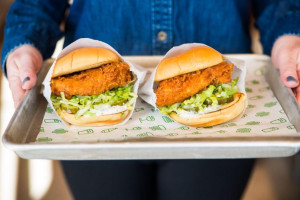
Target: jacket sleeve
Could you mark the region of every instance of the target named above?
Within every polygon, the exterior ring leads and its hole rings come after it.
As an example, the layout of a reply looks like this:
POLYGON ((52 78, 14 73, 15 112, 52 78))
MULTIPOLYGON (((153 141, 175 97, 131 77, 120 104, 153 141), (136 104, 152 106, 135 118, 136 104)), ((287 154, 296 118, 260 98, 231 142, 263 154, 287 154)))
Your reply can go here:
POLYGON ((283 35, 289 34, 296 35, 300 36, 300 0, 253 0, 253 6, 254 10, 253 10, 256 21, 256 25, 260 32, 261 40, 265 54, 270 54, 273 45, 277 38, 283 35))
POLYGON ((57 41, 63 36, 62 32, 59 27, 62 20, 64 16, 65 11, 68 5, 67 0, 16 0, 12 5, 9 11, 6 19, 6 23, 4 33, 4 41, 2 51, 1 59, 1 63, 2 69, 5 75, 6 75, 5 65, 7 57, 9 53, 18 47, 25 44, 29 44, 35 46, 41 53, 44 59, 48 58, 52 55, 57 41))

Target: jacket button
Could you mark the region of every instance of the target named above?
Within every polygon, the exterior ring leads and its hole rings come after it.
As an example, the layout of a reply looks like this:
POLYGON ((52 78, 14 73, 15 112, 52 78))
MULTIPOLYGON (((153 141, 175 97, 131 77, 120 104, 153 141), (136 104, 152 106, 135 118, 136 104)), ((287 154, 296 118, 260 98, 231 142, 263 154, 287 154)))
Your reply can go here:
POLYGON ((157 36, 157 38, 161 41, 165 41, 167 39, 167 35, 166 32, 162 31, 160 31, 157 36))

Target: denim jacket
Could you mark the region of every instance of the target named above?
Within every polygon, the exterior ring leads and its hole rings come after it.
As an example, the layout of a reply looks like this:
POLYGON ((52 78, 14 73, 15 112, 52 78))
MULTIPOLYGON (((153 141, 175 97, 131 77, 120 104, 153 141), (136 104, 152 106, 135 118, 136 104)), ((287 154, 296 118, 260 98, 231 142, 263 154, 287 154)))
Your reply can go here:
POLYGON ((70 5, 67 0, 16 0, 11 7, 6 20, 5 37, 1 59, 1 63, 4 69, 6 58, 11 51, 23 44, 30 44, 38 48, 45 59, 50 57, 54 50, 56 43, 61 37, 65 36, 65 46, 79 38, 86 37, 103 41, 111 45, 122 55, 153 55, 164 54, 172 47, 183 43, 198 42, 209 45, 223 53, 251 53, 251 42, 249 30, 250 16, 253 15, 256 20, 256 25, 259 29, 263 46, 264 53, 269 54, 275 40, 280 36, 286 34, 300 35, 300 0, 225 0, 131 0, 76 0, 70 5), (65 19, 64 32, 59 28, 65 19))

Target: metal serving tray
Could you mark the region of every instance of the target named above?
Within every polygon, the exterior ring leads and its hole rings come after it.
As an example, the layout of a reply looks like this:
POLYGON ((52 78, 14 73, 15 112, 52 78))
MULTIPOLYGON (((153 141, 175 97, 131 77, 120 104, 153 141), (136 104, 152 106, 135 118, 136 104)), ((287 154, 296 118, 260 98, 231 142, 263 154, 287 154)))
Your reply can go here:
MULTIPOLYGON (((280 81, 277 70, 272 67, 269 56, 248 54, 250 55, 224 55, 230 57, 242 59, 246 61, 252 60, 256 60, 262 63, 266 68, 265 77, 292 124, 293 124, 296 130, 297 134, 276 136, 268 135, 256 137, 254 136, 211 137, 179 138, 171 139, 160 137, 144 137, 137 139, 129 139, 125 141, 111 141, 96 143, 83 142, 79 143, 64 143, 60 144, 34 143, 40 130, 47 105, 47 102, 42 94, 42 82, 53 60, 45 62, 38 79, 36 87, 30 91, 18 108, 15 112, 2 138, 3 144, 22 158, 31 159, 77 160, 125 159, 176 159, 199 158, 251 158, 274 157, 282 157, 294 155, 299 151, 300 143, 300 111, 292 92, 283 86, 280 81)), ((162 57, 158 56, 129 56, 125 59, 149 68, 156 66, 162 57)))

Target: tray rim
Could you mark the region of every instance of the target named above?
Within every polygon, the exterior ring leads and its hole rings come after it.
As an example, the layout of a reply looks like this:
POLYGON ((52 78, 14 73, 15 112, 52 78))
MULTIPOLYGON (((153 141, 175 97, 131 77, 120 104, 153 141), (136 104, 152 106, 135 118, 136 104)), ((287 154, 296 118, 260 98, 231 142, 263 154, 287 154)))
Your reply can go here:
MULTIPOLYGON (((167 139, 158 137, 159 140, 153 142, 153 137, 149 137, 151 141, 143 141, 148 139, 146 138, 140 139, 137 141, 132 140, 120 141, 115 141, 95 143, 84 142, 78 143, 61 143, 51 144, 43 143, 39 144, 35 143, 18 143, 10 141, 9 137, 7 137, 7 133, 13 122, 14 116, 19 114, 24 103, 22 102, 19 108, 15 112, 2 136, 2 141, 5 147, 16 152, 19 156, 20 151, 45 150, 69 150, 81 148, 84 149, 97 149, 101 148, 114 149, 135 149, 156 148, 160 148, 164 149, 177 147, 186 148, 209 148, 213 147, 224 148, 252 148, 259 147, 263 148, 270 147, 283 147, 294 148, 296 154, 299 150, 300 146, 300 134, 297 136, 260 136, 256 137, 242 136, 240 137, 236 136, 230 137, 196 138, 192 138, 193 141, 182 141, 183 138, 175 139, 167 139), (211 141, 216 140, 218 141, 211 141)), ((267 55, 259 54, 224 54, 225 57, 232 57, 244 59, 254 59, 267 61, 271 58, 267 55)), ((125 59, 132 60, 144 58, 149 59, 156 59, 160 60, 163 56, 149 56, 124 56, 125 59)), ((44 62, 53 62, 53 58, 44 62)))

